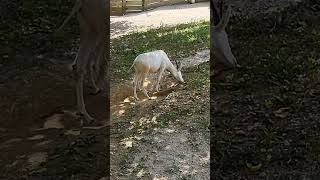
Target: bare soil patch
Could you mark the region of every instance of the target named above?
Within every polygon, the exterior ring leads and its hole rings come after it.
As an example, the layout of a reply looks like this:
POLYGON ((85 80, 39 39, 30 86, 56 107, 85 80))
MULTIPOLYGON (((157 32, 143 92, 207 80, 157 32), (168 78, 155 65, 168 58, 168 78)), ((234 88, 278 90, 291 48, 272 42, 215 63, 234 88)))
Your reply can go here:
POLYGON ((39 179, 43 178, 68 179, 75 175, 80 178, 91 177, 101 177, 105 174, 106 166, 100 164, 107 162, 107 155, 105 146, 108 141, 106 128, 106 105, 107 97, 102 93, 96 96, 89 96, 90 88, 86 88, 86 101, 89 112, 97 119, 99 126, 92 126, 94 130, 80 125, 81 119, 75 112, 76 105, 74 87, 70 75, 62 65, 50 65, 43 69, 34 68, 30 71, 26 71, 15 76, 16 81, 9 81, 0 86, 1 93, 7 94, 0 103, 2 111, 0 116, 5 118, 1 118, 0 124, 1 128, 1 142, 0 147, 1 160, 0 162, 1 176, 11 179, 39 179), (75 168, 68 168, 69 167, 76 166, 82 170, 80 175, 75 168), (94 167, 97 171, 93 174, 89 170, 94 167), (78 148, 77 143, 84 141, 78 148), (91 137, 91 142, 84 140, 91 137), (57 166, 61 168, 58 174, 57 166), (17 90, 13 92, 13 86, 17 90), (93 150, 89 152, 86 148, 93 150), (70 159, 70 157, 75 157, 75 159, 70 159), (78 166, 82 162, 82 167, 78 166))

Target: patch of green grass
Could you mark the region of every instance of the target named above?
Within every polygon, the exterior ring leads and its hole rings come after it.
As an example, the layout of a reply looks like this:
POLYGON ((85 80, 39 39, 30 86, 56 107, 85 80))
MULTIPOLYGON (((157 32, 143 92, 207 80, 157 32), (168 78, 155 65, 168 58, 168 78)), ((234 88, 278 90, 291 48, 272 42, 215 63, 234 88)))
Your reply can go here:
MULTIPOLYGON (((203 103, 204 97, 208 94, 210 84, 209 75, 209 63, 204 63, 195 67, 189 68, 183 74, 187 84, 184 90, 180 89, 180 96, 184 95, 184 98, 175 97, 178 102, 171 104, 168 99, 163 98, 156 103, 148 107, 148 111, 152 112, 156 112, 161 113, 157 119, 158 124, 147 124, 140 126, 135 124, 135 128, 129 130, 127 122, 131 120, 136 118, 136 122, 139 120, 135 117, 137 110, 141 108, 138 106, 135 108, 131 108, 126 111, 126 117, 113 117, 113 122, 119 122, 114 124, 115 129, 110 130, 115 131, 114 133, 117 138, 121 138, 128 137, 135 133, 139 129, 144 130, 147 134, 152 126, 162 127, 166 127, 170 124, 179 124, 182 122, 177 122, 177 120, 186 119, 190 119, 191 116, 198 115, 202 116, 208 112, 208 108, 209 99, 207 103, 203 103), (169 110, 159 112, 157 103, 166 104, 170 106, 169 110), (186 101, 193 102, 188 104, 181 104, 186 102, 186 101), (121 131, 123 128, 127 129, 125 132, 121 131), (118 131, 119 129, 121 133, 118 131), (122 119, 125 118, 126 120, 122 119)), ((205 128, 209 124, 203 119, 191 123, 194 123, 194 127, 198 127, 205 128)), ((147 119, 152 119, 151 113, 150 116, 146 116, 147 119)))
POLYGON ((122 79, 127 79, 131 76, 133 71, 129 71, 129 69, 137 55, 147 52, 161 49, 165 51, 168 55, 171 60, 177 59, 178 58, 187 57, 199 51, 210 47, 209 22, 207 21, 202 21, 200 22, 191 23, 172 26, 163 26, 156 29, 151 29, 147 31, 143 32, 134 32, 130 34, 111 40, 111 80, 122 79))
POLYGON ((188 86, 189 86, 192 88, 207 88, 210 86, 209 71, 210 71, 208 63, 204 63, 199 65, 198 66, 191 69, 188 72, 184 73, 184 77, 186 82, 188 82, 188 86))
MULTIPOLYGON (((205 129, 208 125, 208 123, 209 119, 205 117, 209 117, 208 106, 209 101, 205 103, 203 103, 198 100, 194 100, 192 104, 185 105, 181 106, 181 103, 172 105, 171 104, 170 111, 166 111, 161 113, 158 118, 158 122, 160 122, 156 125, 159 127, 168 127, 169 124, 181 125, 182 123, 185 128, 184 124, 186 123, 192 127, 199 129, 205 129)), ((191 100, 191 98, 186 98, 187 101, 191 100)), ((189 127, 186 128, 189 129, 189 127)), ((207 93, 209 92, 204 92, 207 93)))

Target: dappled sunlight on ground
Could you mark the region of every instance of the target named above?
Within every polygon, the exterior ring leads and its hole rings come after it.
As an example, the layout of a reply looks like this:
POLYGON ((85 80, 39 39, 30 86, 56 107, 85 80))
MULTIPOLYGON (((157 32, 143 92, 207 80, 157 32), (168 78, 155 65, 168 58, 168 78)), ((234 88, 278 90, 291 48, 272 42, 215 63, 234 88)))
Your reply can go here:
MULTIPOLYGON (((185 78, 186 84, 180 84, 173 78, 169 76, 165 77, 161 85, 161 91, 157 93, 148 92, 154 100, 149 100, 143 96, 143 94, 140 90, 137 97, 141 98, 138 102, 132 97, 133 93, 132 81, 128 81, 112 85, 111 96, 112 101, 111 138, 111 153, 112 177, 119 178, 148 179, 175 179, 179 178, 194 179, 209 179, 209 128, 209 108, 205 106, 209 105, 209 92, 205 83, 206 76, 199 78, 196 77, 198 70, 205 71, 201 67, 198 69, 190 70, 185 73, 185 78)), ((151 82, 147 79, 144 84, 149 91, 151 82)))

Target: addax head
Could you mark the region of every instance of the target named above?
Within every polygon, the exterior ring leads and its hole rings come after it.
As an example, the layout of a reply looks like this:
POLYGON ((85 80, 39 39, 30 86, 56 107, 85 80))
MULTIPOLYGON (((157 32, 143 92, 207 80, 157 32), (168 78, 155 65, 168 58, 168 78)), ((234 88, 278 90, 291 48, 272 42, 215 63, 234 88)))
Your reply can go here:
POLYGON ((211 28, 211 35, 212 39, 211 44, 212 45, 214 54, 215 54, 216 60, 232 68, 234 68, 238 65, 237 61, 232 52, 231 49, 229 42, 228 36, 225 30, 226 27, 229 21, 231 13, 231 6, 229 5, 227 10, 223 17, 222 14, 222 3, 220 3, 220 13, 218 13, 218 11, 212 0, 210 0, 210 3, 212 7, 211 9, 212 11, 211 13, 213 21, 213 24, 211 28))
POLYGON ((179 63, 175 60, 176 65, 177 69, 177 75, 176 73, 175 77, 179 82, 184 83, 184 80, 182 76, 181 69, 181 64, 180 60, 179 63))

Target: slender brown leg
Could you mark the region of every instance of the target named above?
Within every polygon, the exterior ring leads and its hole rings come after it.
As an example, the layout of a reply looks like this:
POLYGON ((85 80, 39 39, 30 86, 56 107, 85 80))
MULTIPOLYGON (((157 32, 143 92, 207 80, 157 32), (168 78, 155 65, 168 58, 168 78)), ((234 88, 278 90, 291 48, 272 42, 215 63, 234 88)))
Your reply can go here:
POLYGON ((90 123, 95 119, 89 115, 86 109, 83 94, 83 89, 84 75, 86 74, 86 70, 90 56, 89 57, 90 53, 89 51, 91 46, 90 41, 88 42, 87 40, 87 43, 84 43, 80 45, 80 47, 79 51, 77 55, 76 64, 76 78, 75 76, 76 83, 76 87, 77 105, 79 113, 81 113, 86 121, 89 123, 90 123))
POLYGON ((90 64, 90 69, 89 71, 90 75, 90 79, 93 89, 93 91, 94 92, 90 93, 94 95, 99 93, 100 91, 101 90, 97 87, 95 77, 94 64, 93 64, 91 66, 90 64))
POLYGON ((161 68, 163 69, 160 69, 159 73, 156 87, 156 91, 159 92, 160 87, 160 83, 162 75, 165 69, 161 68))
MULTIPOLYGON (((148 94, 146 89, 143 87, 143 83, 142 84, 142 89, 145 96, 149 99, 151 99, 148 94)), ((145 73, 142 73, 141 78, 142 76, 141 81, 141 82, 144 82, 146 75, 145 73)))
POLYGON ((137 92, 137 87, 140 77, 140 73, 135 73, 134 80, 134 97, 137 101, 138 100, 140 99, 137 97, 137 93, 136 90, 137 92))

